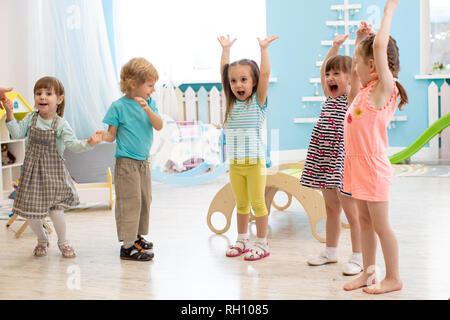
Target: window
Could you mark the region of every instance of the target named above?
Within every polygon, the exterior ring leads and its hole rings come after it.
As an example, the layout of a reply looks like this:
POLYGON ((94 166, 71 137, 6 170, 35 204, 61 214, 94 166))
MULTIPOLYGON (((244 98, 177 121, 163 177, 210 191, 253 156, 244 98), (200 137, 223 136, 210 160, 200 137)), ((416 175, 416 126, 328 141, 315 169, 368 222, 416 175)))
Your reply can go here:
POLYGON ((421 74, 429 74, 433 73, 433 65, 436 61, 442 63, 445 69, 442 73, 450 73, 450 6, 448 0, 420 0, 421 26, 421 74))
POLYGON ((430 63, 441 62, 446 68, 446 70, 450 72, 450 4, 448 0, 430 0, 430 63))
POLYGON ((231 61, 243 58, 253 59, 259 63, 260 53, 257 37, 266 37, 266 25, 265 0, 189 0, 169 0, 163 1, 151 0, 117 0, 115 5, 114 22, 116 37, 117 63, 118 69, 130 59, 134 57, 144 57, 156 67, 162 81, 170 79, 177 84, 186 83, 220 81, 220 73, 219 69, 221 52, 221 46, 217 40, 217 36, 229 34, 232 38, 238 38, 231 51, 231 61))

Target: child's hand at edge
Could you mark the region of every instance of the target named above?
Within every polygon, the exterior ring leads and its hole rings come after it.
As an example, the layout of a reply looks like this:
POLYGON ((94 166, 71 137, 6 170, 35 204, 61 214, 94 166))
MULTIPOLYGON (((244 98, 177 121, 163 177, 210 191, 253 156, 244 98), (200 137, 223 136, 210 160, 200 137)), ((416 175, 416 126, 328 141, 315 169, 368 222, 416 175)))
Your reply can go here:
POLYGON ((279 38, 279 36, 272 35, 262 40, 258 37, 257 39, 261 48, 262 49, 266 49, 269 45, 270 43, 279 38))
POLYGON ((102 130, 97 131, 97 132, 87 139, 87 143, 88 143, 93 147, 98 144, 102 142, 103 140, 104 131, 102 130))
POLYGON ((5 92, 6 93, 12 91, 13 87, 7 88, 0 87, 0 101, 4 101, 6 98, 5 92))
POLYGON ((234 43, 237 39, 230 40, 230 35, 227 35, 227 37, 222 36, 218 37, 218 40, 222 47, 223 48, 230 48, 234 43))
POLYGON ((8 114, 12 114, 13 113, 13 109, 14 107, 13 103, 10 99, 5 96, 3 97, 5 98, 1 98, 0 101, 0 109, 5 109, 5 110, 8 114))

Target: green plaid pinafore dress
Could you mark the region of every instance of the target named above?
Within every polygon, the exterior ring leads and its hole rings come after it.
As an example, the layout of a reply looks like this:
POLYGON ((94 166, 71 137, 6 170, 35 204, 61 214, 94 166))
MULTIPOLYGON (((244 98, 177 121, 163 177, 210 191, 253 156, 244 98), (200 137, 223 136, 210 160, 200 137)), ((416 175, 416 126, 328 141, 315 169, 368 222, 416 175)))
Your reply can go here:
POLYGON ((28 219, 40 219, 49 215, 49 210, 63 210, 78 205, 79 201, 77 192, 70 176, 64 164, 64 160, 58 153, 56 144, 57 128, 60 119, 59 115, 55 117, 50 130, 42 130, 36 127, 38 112, 33 117, 29 133, 28 144, 22 169, 19 181, 18 191, 14 201, 12 212, 28 219))

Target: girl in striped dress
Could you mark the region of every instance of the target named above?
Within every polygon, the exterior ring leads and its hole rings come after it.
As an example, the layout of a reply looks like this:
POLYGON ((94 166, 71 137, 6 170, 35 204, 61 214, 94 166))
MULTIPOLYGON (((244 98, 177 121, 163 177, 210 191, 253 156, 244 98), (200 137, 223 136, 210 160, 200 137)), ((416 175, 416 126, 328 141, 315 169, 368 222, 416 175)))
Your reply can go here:
MULTIPOLYGON (((350 94, 351 72, 352 59, 347 56, 338 55, 341 46, 350 35, 337 35, 330 50, 321 67, 321 83, 324 93, 327 98, 323 105, 319 119, 313 129, 303 172, 300 181, 302 186, 321 190, 325 203, 327 217, 326 222, 326 248, 318 256, 310 258, 307 263, 312 266, 317 266, 337 262, 337 248, 341 226, 341 213, 343 208, 350 226, 352 247, 352 254, 343 268, 343 275, 352 275, 359 274, 362 270, 362 258, 360 242, 360 231, 356 207, 350 198, 350 194, 343 192, 342 188, 345 152, 344 147, 344 121, 347 110, 347 95, 350 94)), ((368 32, 369 28, 365 25, 365 29, 359 28, 358 33, 368 32)))
POLYGON ((270 255, 267 239, 268 217, 264 194, 265 190, 266 175, 265 150, 262 138, 262 126, 266 116, 267 102, 267 93, 269 84, 270 66, 268 51, 268 45, 279 37, 271 36, 263 40, 258 39, 261 50, 261 59, 260 70, 254 61, 246 59, 240 60, 229 64, 230 48, 237 39, 232 40, 228 37, 218 37, 222 49, 221 66, 222 82, 226 98, 226 111, 224 127, 227 144, 227 153, 230 164, 230 181, 237 206, 237 217, 238 237, 236 243, 227 250, 226 256, 235 257, 245 254, 244 260, 258 260, 270 255), (248 228, 250 209, 251 207, 256 217, 257 239, 251 245, 249 241, 248 228))

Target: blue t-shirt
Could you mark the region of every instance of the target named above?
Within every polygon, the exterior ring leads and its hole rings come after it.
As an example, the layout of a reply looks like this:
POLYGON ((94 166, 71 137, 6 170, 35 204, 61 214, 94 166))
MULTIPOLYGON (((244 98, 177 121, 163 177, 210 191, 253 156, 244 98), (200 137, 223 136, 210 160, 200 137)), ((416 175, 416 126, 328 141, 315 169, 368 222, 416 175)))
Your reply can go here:
MULTIPOLYGON (((113 102, 111 106, 108 110, 103 120, 104 123, 117 127, 116 140, 117 145, 115 155, 116 158, 129 158, 137 160, 144 160, 148 158, 153 141, 153 127, 146 112, 142 108, 136 100, 129 99, 124 96, 113 102)), ((148 98, 147 103, 152 111, 159 115, 154 99, 148 98)))

